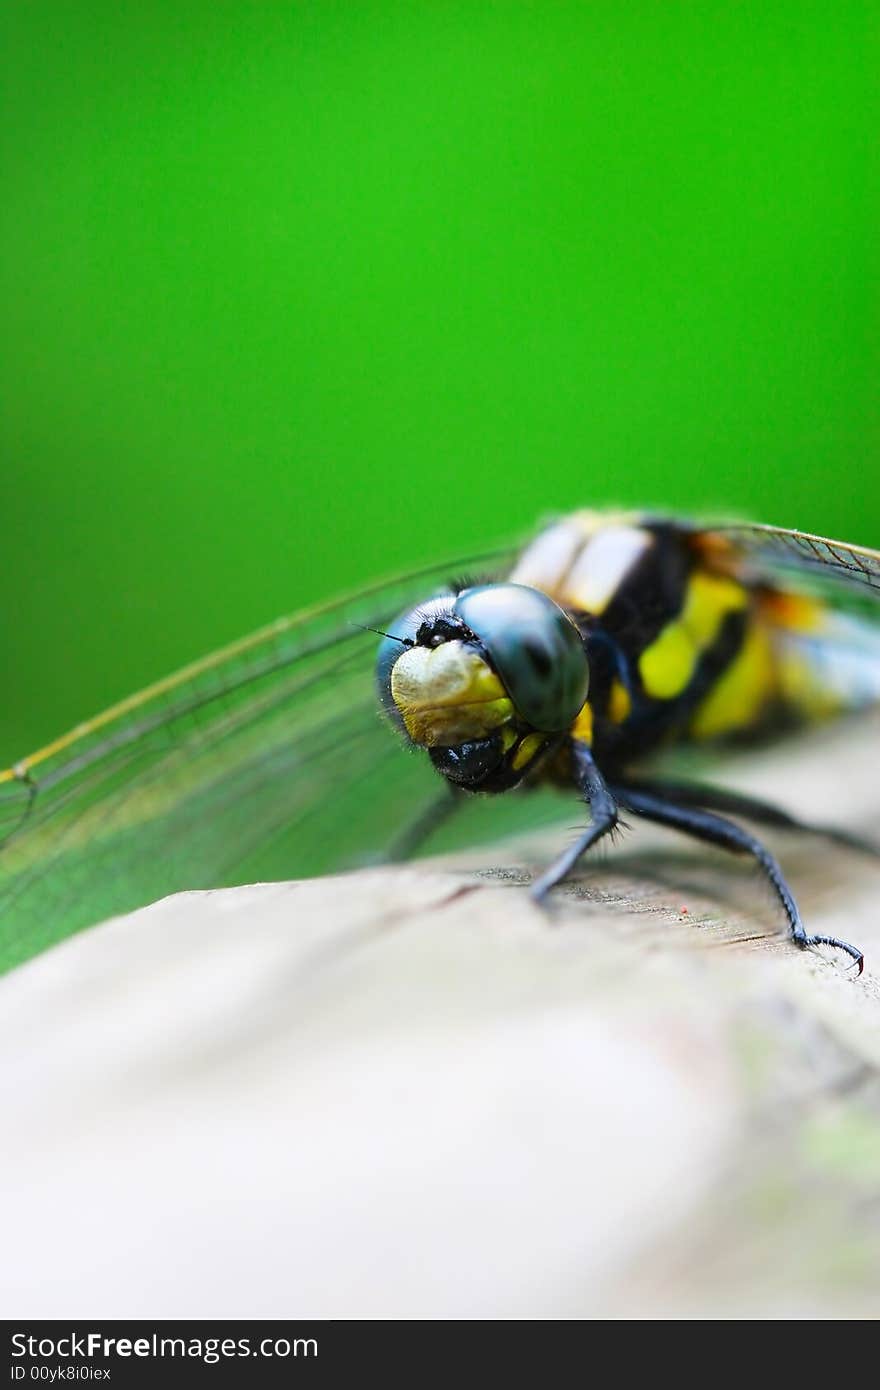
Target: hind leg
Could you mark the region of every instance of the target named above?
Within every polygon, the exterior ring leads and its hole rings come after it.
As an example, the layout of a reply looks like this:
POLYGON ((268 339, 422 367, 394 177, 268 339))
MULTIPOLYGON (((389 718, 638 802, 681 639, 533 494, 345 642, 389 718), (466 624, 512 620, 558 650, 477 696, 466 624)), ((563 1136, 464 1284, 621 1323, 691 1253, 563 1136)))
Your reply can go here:
POLYGON ((717 846, 737 855, 748 855, 754 859, 770 883, 786 914, 793 940, 802 948, 825 945, 842 950, 854 959, 860 975, 863 968, 863 953, 856 947, 838 938, 809 934, 803 923, 795 899, 775 858, 759 840, 734 823, 702 808, 678 805, 660 793, 651 793, 636 787, 622 786, 613 790, 621 806, 646 819, 680 831, 692 837, 717 846))

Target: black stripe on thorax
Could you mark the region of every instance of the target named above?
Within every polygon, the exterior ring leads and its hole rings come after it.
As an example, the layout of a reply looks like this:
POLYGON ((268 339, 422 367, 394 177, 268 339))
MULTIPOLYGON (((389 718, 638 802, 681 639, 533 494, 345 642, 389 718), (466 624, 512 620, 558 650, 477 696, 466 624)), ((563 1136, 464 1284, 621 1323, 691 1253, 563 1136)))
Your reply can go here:
POLYGON ((601 766, 620 767, 683 734, 698 707, 740 652, 751 616, 747 610, 737 609, 726 615, 713 642, 701 655, 688 685, 681 694, 667 701, 646 695, 642 686, 637 663, 625 662, 604 641, 595 649, 597 664, 597 682, 591 689, 590 700, 594 716, 594 751, 601 766), (628 679, 627 685, 632 701, 632 711, 622 725, 613 725, 606 719, 611 680, 626 664, 628 679))
POLYGON ((596 625, 621 647, 627 658, 634 661, 681 612, 686 598, 689 578, 695 566, 695 556, 680 528, 671 523, 657 522, 644 527, 653 536, 653 543, 638 560, 607 605, 596 625))

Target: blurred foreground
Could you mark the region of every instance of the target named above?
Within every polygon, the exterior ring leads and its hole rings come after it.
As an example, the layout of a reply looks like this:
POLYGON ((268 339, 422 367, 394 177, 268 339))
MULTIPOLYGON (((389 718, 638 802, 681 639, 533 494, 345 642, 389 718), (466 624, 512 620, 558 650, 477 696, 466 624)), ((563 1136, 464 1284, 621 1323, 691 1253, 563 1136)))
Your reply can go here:
MULTIPOLYGON (((527 872, 551 853, 559 835, 452 859, 327 879, 179 896, 76 937, 0 981, 0 1071, 7 1128, 1 1174, 9 1202, 0 1275, 0 1301, 8 1317, 862 1317, 880 1314, 880 864, 790 836, 773 839, 812 929, 847 936, 866 950, 865 975, 858 981, 842 956, 802 953, 771 934, 779 919, 764 890, 742 864, 640 827, 562 896, 551 928, 520 887, 527 872)), ((875 727, 856 726, 741 765, 734 780, 803 814, 870 829, 880 825, 875 727)))

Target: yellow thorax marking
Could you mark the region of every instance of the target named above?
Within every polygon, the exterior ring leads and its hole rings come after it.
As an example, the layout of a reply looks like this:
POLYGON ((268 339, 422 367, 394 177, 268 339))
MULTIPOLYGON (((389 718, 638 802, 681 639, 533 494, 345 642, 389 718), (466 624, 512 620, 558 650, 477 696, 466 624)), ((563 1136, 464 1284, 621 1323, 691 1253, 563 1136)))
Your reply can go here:
POLYGON ((646 694, 655 699, 673 699, 685 690, 693 676, 698 660, 716 638, 726 614, 745 607, 748 600, 747 592, 734 580, 698 571, 689 579, 687 598, 681 616, 667 625, 656 639, 642 654, 639 661, 639 668, 646 694))
POLYGON ((764 627, 752 627, 747 634, 740 652, 711 690, 697 711, 691 726, 691 734, 698 739, 710 738, 752 726, 776 689, 776 673, 770 639, 764 627))
POLYGON ((539 733, 533 733, 522 739, 512 760, 512 767, 518 771, 531 762, 546 742, 546 735, 539 733))
POLYGON ((612 683, 609 695, 608 716, 614 723, 621 724, 626 720, 632 710, 631 699, 628 691, 619 678, 615 678, 612 683))
POLYGON ((571 729, 571 736, 587 744, 591 744, 593 735, 593 713, 589 702, 585 702, 571 729))

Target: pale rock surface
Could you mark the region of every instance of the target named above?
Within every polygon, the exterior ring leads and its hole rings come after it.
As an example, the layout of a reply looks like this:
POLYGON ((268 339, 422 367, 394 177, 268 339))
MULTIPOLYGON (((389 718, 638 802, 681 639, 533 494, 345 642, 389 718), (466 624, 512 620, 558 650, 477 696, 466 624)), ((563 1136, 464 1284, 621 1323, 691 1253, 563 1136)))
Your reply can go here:
MULTIPOLYGON (((834 954, 802 953, 771 934, 780 922, 768 896, 742 864, 641 827, 562 895, 550 925, 522 891, 528 872, 550 856, 559 834, 397 869, 377 869, 331 879, 178 896, 84 933, 0 980, 0 1093, 5 1131, 0 1168, 5 1196, 0 1301, 5 1317, 847 1317, 880 1313, 880 864, 803 838, 773 837, 812 928, 856 939, 868 956, 861 980, 834 954)), ((880 833, 876 727, 861 725, 740 765, 732 780, 800 811, 880 833)))

